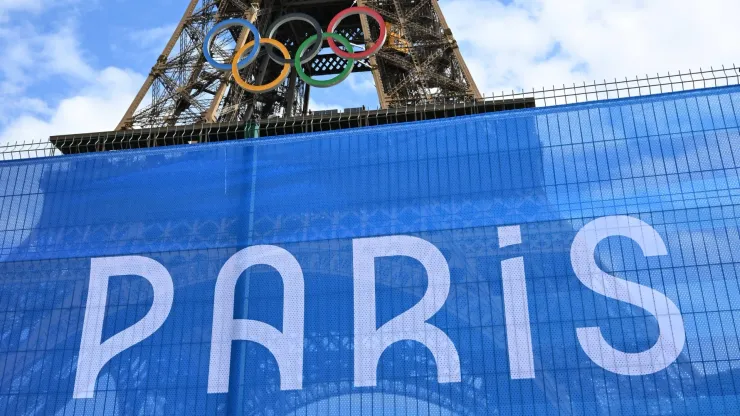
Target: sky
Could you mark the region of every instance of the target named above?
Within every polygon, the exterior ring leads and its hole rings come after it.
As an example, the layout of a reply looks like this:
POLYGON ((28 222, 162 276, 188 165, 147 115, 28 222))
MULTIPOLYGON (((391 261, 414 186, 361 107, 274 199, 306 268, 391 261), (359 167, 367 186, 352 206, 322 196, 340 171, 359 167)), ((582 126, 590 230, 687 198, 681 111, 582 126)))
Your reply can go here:
MULTIPOLYGON (((737 18, 740 13, 740 1, 733 0, 440 0, 441 7, 480 90, 486 94, 648 74, 663 74, 738 64, 740 31, 737 18)), ((0 144, 46 139, 50 135, 113 130, 152 66, 186 7, 187 0, 0 0, 0 49, 5 54, 0 61, 0 144)), ((367 73, 352 75, 346 82, 327 90, 313 89, 312 109, 366 106, 374 109, 378 104, 371 76, 367 73)))

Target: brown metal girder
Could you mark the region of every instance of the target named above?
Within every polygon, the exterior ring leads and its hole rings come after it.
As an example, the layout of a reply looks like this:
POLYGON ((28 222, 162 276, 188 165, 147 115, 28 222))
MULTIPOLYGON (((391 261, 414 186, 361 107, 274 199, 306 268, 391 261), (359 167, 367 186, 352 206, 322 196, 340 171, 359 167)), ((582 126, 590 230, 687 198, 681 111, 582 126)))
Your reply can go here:
MULTIPOLYGON (((127 127, 129 123, 133 123, 132 119, 135 112, 156 78, 155 73, 156 63, 152 70, 122 118, 114 130, 121 130, 127 127)), ((199 0, 191 0, 175 30, 164 48, 160 57, 167 58, 178 40, 188 18, 193 12, 199 0)))
MULTIPOLYGON (((201 54, 199 54, 198 60, 192 71, 187 83, 183 85, 182 90, 192 90, 198 79, 199 79, 205 65, 205 57, 201 54)), ((168 118, 170 124, 174 125, 179 118, 180 114, 188 108, 193 103, 191 99, 183 100, 184 97, 180 97, 180 101, 176 102, 173 114, 168 118)), ((220 21, 220 15, 222 14, 222 10, 238 0, 222 0, 219 5, 215 18, 216 22, 220 21)), ((205 113, 207 110, 201 106, 197 106, 202 113, 205 113)), ((248 7, 242 3, 243 7, 237 8, 243 10, 248 7)), ((187 95, 191 95, 189 91, 187 95)))
POLYGON ((413 78, 420 79, 422 74, 426 75, 425 71, 432 62, 437 59, 443 56, 443 52, 438 49, 435 53, 431 54, 424 62, 417 67, 411 70, 408 77, 395 86, 388 94, 392 96, 397 94, 400 90, 410 83, 413 78))
MULTIPOLYGON (((464 60, 456 42, 453 51, 455 55, 468 84, 469 90, 476 99, 482 98, 480 92, 464 60)), ((454 38, 443 14, 441 8, 436 0, 429 0, 431 3, 439 20, 441 26, 449 32, 452 39, 454 38)))
MULTIPOLYGON (((217 90, 213 95, 213 99, 207 111, 203 112, 202 119, 206 122, 215 122, 216 120, 215 114, 221 102, 226 89, 230 85, 230 81, 233 75, 230 71, 228 71, 221 75, 220 80, 221 82, 217 90)), ((244 14, 244 18, 253 23, 255 22, 259 12, 259 6, 252 3, 252 7, 244 14)), ((236 40, 235 52, 245 45, 249 34, 248 31, 243 29, 236 40)))
MULTIPOLYGON (((462 84, 443 76, 431 71, 427 72, 423 71, 424 75, 428 75, 443 84, 447 85, 449 88, 457 90, 466 90, 468 89, 467 85, 462 84)), ((378 55, 382 59, 390 61, 398 66, 411 72, 415 67, 402 59, 400 59, 391 53, 387 53, 381 50, 378 55)))
MULTIPOLYGON (((372 68, 372 73, 380 106, 382 108, 388 108, 388 97, 385 91, 382 78, 378 67, 376 55, 369 58, 370 67, 372 68)), ((367 16, 361 14, 360 19, 366 46, 367 47, 372 42, 369 24, 367 16)), ((366 6, 365 0, 357 0, 358 6, 366 6)))

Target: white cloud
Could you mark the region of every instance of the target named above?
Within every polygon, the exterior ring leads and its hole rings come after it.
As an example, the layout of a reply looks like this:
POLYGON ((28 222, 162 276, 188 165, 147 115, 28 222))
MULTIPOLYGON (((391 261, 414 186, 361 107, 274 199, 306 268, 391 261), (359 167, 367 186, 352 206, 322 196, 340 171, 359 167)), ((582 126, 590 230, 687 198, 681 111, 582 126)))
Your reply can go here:
POLYGON ((731 64, 737 57, 737 40, 740 35, 740 26, 736 21, 740 11, 740 2, 731 0, 517 0, 507 5, 492 0, 447 0, 442 3, 442 8, 480 89, 486 92, 567 84, 576 82, 629 77, 648 73, 653 74, 731 64))
POLYGON ((46 73, 57 74, 82 79, 89 79, 94 76, 94 70, 84 59, 81 48, 72 27, 66 26, 61 28, 58 32, 48 35, 39 36, 39 41, 43 42, 41 48, 41 58, 47 63, 43 67, 46 73))
POLYGON ((144 77, 139 74, 117 68, 110 67, 102 70, 94 75, 89 84, 72 97, 61 100, 57 106, 52 109, 48 109, 40 115, 36 114, 26 113, 8 124, 0 133, 0 143, 26 142, 34 140, 45 139, 52 135, 112 130, 120 120, 126 109, 143 82, 144 77))
POLYGON ((45 82, 50 86, 57 87, 70 80, 84 82, 95 77, 95 70, 86 62, 76 36, 73 24, 57 25, 58 29, 50 33, 38 33, 32 24, 21 22, 0 27, 0 48, 5 52, 5 58, 0 61, 0 93, 4 98, 0 104, 0 126, 5 120, 15 118, 24 109, 23 104, 27 104, 30 100, 39 100, 39 98, 24 97, 26 90, 33 85, 45 82))
POLYGON ((133 31, 129 34, 129 39, 144 49, 155 51, 160 54, 169 40, 177 26, 176 24, 168 24, 163 26, 133 31))
POLYGON ((361 73, 354 74, 347 79, 348 85, 352 91, 359 94, 374 93, 376 90, 373 77, 371 72, 365 72, 361 73))
POLYGON ((78 0, 0 0, 0 22, 7 22, 11 13, 16 13, 20 12, 36 14, 56 6, 60 6, 75 2, 78 0))
POLYGON ((99 70, 90 65, 76 35, 75 25, 71 23, 53 25, 57 30, 40 34, 28 21, 22 21, 0 27, 0 45, 5 51, 6 59, 0 60, 0 95, 4 96, 0 103, 0 143, 4 144, 44 140, 51 135, 95 131, 107 131, 114 128, 143 81, 143 75, 112 67, 99 70), (54 95, 61 94, 70 87, 76 91, 69 96, 54 101, 54 95))
POLYGON ((18 11, 22 10, 29 11, 37 11, 42 8, 43 0, 0 0, 0 17, 7 13, 11 11, 18 11))

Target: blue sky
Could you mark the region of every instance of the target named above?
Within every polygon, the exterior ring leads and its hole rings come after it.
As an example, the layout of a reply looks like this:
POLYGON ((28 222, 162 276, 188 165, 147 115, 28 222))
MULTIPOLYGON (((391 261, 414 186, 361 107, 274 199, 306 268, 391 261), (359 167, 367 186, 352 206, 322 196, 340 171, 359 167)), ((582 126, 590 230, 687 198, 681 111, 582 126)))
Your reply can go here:
MULTIPOLYGON (((740 36, 736 18, 740 13, 740 2, 734 0, 531 0, 441 0, 441 6, 481 91, 488 93, 638 75, 730 65, 737 56, 737 40, 740 36)), ((0 0, 0 44, 5 56, 0 62, 0 142, 38 140, 54 134, 108 130, 114 128, 184 10, 188 0, 0 0)), ((314 108, 378 106, 370 74, 354 74, 348 81, 332 89, 315 92, 311 103, 314 108)))

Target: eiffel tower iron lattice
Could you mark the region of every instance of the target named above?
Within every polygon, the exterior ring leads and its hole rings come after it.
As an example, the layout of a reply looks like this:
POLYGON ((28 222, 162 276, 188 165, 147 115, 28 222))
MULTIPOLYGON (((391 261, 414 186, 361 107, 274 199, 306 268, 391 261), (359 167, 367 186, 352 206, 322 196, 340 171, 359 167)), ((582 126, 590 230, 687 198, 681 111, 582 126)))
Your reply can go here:
MULTIPOLYGON (((189 125, 205 123, 244 122, 257 118, 307 115, 311 87, 303 82, 293 69, 285 81, 275 90, 261 94, 251 94, 236 84, 230 71, 220 71, 207 63, 201 48, 207 33, 216 24, 227 19, 240 18, 252 22, 263 34, 276 19, 288 13, 304 13, 316 19, 325 31, 333 16, 342 10, 355 5, 368 7, 380 13, 384 20, 388 34, 384 46, 373 57, 354 61, 353 73, 371 70, 381 109, 459 103, 478 99, 480 95, 436 0, 297 0, 263 0, 256 2, 237 0, 191 0, 165 48, 116 129, 123 130, 189 125)), ((343 19, 336 31, 357 45, 368 47, 378 38, 380 28, 374 20, 362 15, 353 15, 343 19)), ((245 29, 231 27, 219 33, 210 46, 214 57, 224 62, 231 62, 232 53, 254 37, 245 29)), ((302 41, 314 34, 315 29, 301 21, 282 25, 273 37, 286 45, 292 57, 302 41)), ((260 84, 264 80, 274 79, 282 67, 269 61, 263 50, 256 61, 239 72, 243 79, 260 84)), ((346 67, 347 61, 332 53, 321 53, 304 67, 310 76, 338 74, 346 67)))

